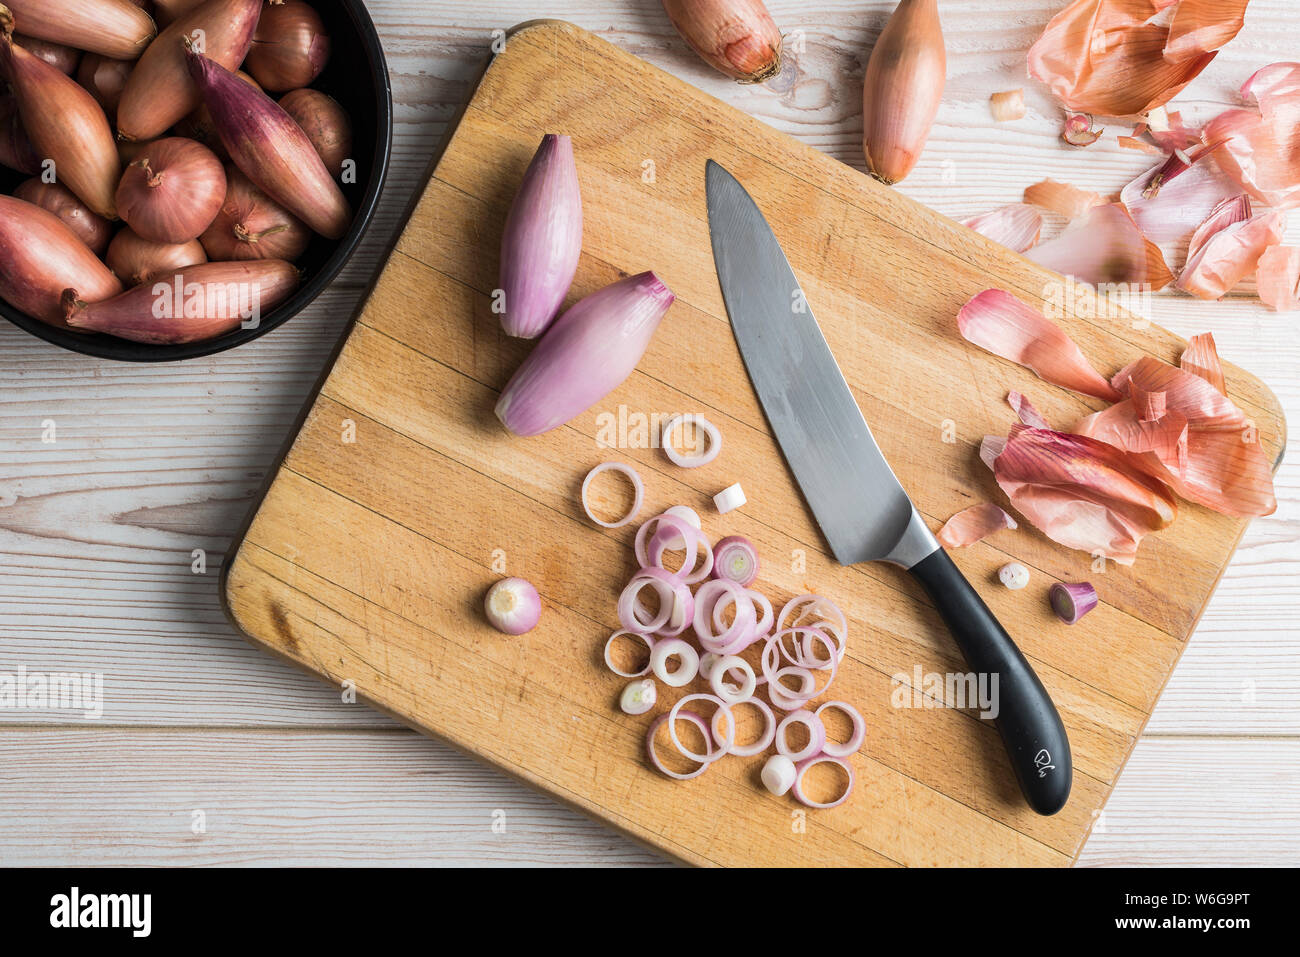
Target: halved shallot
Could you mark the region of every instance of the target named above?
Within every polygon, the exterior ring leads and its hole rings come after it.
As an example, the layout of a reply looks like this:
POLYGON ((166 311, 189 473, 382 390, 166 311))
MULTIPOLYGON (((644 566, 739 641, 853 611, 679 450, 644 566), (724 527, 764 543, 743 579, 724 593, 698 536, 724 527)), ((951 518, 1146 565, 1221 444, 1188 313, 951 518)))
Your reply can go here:
POLYGON ((347 201, 305 133, 279 105, 210 58, 191 49, 186 52, 190 72, 197 83, 221 140, 233 162, 252 182, 314 230, 329 239, 341 239, 351 222, 352 212, 347 201))
POLYGON ((263 4, 261 0, 208 0, 180 17, 160 33, 135 66, 122 93, 117 115, 118 136, 128 140, 143 140, 157 137, 199 106, 202 100, 199 89, 187 66, 186 57, 189 46, 227 70, 235 70, 248 53, 263 4))
POLYGON ((1014 519, 1001 508, 993 503, 983 502, 967 508, 955 514, 945 523, 936 536, 939 542, 947 548, 971 546, 996 531, 1004 529, 1016 529, 1018 526, 1014 519))
POLYGON ((79 330, 101 332, 137 342, 160 344, 180 344, 207 340, 241 327, 255 328, 264 315, 289 296, 298 286, 301 276, 293 264, 278 260, 235 263, 210 263, 187 268, 140 285, 113 298, 97 303, 87 302, 80 283, 75 282, 62 294, 68 324, 79 330))
POLYGON ((139 57, 157 34, 154 22, 147 13, 131 0, 7 0, 7 5, 19 21, 23 34, 117 59, 133 60, 139 57))
POLYGON ((505 386, 494 410, 507 429, 519 436, 537 435, 564 424, 608 395, 632 373, 675 297, 671 290, 651 271, 619 280, 582 299, 559 317, 505 386))
POLYGON ((63 288, 76 283, 87 300, 106 300, 121 291, 121 283, 75 233, 54 213, 24 200, 0 194, 0 298, 27 315, 55 326, 65 327, 61 299, 63 288))
POLYGON ((52 162, 57 180, 73 192, 94 212, 108 219, 116 218, 114 195, 121 168, 113 136, 102 108, 89 93, 66 75, 12 42, 13 17, 8 8, 0 4, 0 74, 8 78, 16 100, 24 128, 37 155, 52 162))
POLYGON ((582 240, 582 204, 572 142, 567 135, 546 134, 527 168, 506 219, 501 245, 500 280, 504 303, 501 324, 507 335, 530 339, 540 336, 555 320, 572 283, 580 259, 582 240))
POLYGON ((1058 326, 1043 316, 1040 312, 1003 290, 989 289, 973 297, 958 313, 958 327, 963 337, 978 346, 1001 357, 1026 366, 1047 382, 1110 401, 1118 401, 1121 397, 1091 365, 1070 337, 1058 326))
POLYGON ((663 0, 664 9, 679 34, 710 65, 731 78, 747 83, 760 82, 780 72, 782 39, 781 34, 761 0, 663 0))

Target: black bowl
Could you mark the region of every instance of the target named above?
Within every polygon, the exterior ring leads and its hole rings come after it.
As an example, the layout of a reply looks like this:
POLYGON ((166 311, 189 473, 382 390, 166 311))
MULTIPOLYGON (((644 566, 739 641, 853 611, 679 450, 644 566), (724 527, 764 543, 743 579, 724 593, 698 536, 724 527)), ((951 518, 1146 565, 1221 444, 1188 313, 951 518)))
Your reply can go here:
MULTIPOLYGON (((334 97, 348 111, 353 123, 357 182, 342 187, 354 211, 354 220, 342 240, 332 241, 316 235, 296 264, 304 271, 304 281, 294 295, 262 318, 257 328, 239 329, 207 341, 177 345, 146 345, 103 335, 90 335, 59 329, 25 315, 0 300, 0 314, 28 332, 66 349, 93 356, 126 361, 172 361, 209 355, 239 346, 281 325, 312 302, 339 273, 357 247, 376 210, 378 199, 387 171, 391 149, 392 99, 386 61, 377 33, 362 0, 312 0, 331 36, 332 54, 326 69, 312 86, 334 97)), ((10 193, 26 176, 0 166, 0 193, 10 193)))

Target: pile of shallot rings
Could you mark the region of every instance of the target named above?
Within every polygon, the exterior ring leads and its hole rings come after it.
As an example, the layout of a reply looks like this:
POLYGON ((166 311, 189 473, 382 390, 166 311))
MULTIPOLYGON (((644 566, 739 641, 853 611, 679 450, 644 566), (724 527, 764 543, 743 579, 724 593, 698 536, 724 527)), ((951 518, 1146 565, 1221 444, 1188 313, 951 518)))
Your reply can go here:
POLYGON ((845 656, 848 629, 846 615, 828 598, 814 594, 796 595, 777 614, 767 596, 727 576, 726 566, 715 564, 713 549, 690 508, 679 506, 648 519, 637 531, 633 548, 638 566, 617 601, 621 628, 610 636, 604 648, 604 662, 617 676, 642 681, 649 675, 668 688, 684 688, 699 677, 709 689, 687 693, 651 721, 646 736, 647 755, 654 768, 678 781, 698 777, 723 756, 755 757, 775 746, 773 778, 783 781, 772 793, 789 792, 806 807, 831 808, 846 802, 853 788, 854 774, 846 759, 860 748, 866 734, 863 718, 844 701, 811 702, 827 693, 845 656), (804 776, 813 767, 828 762, 841 768, 848 780, 836 798, 821 803, 808 798, 804 790, 804 776), (641 644, 649 654, 641 669, 619 667, 611 650, 621 642, 641 644), (755 708, 763 719, 763 731, 752 741, 740 742, 736 709, 755 708), (836 710, 848 718, 853 730, 842 743, 829 739, 823 715, 836 710), (695 767, 685 771, 669 768, 659 751, 670 746, 695 767), (796 726, 803 729, 806 740, 796 744, 791 739, 796 726), (694 726, 689 739, 682 733, 685 725, 694 726))

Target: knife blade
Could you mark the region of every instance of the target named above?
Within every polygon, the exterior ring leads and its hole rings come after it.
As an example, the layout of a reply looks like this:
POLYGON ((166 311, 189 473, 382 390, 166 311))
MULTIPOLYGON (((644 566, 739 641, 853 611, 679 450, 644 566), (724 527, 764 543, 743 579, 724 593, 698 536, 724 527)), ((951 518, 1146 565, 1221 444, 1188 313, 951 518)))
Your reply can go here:
POLYGON ((887 561, 910 571, 930 596, 972 668, 995 689, 997 724, 1025 799, 1038 814, 1055 814, 1067 801, 1073 774, 1068 740, 1060 716, 1026 658, 935 539, 883 455, 824 336, 782 247, 753 198, 725 168, 709 159, 706 168, 706 203, 712 248, 725 306, 745 367, 778 445, 837 562, 847 565, 868 561, 887 561))

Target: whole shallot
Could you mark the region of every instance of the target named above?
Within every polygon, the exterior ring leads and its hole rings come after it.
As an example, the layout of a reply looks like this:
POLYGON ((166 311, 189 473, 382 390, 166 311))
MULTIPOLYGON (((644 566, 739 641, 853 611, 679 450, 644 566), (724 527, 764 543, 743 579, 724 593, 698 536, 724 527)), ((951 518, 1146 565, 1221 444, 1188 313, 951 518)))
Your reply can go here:
POLYGON ((115 195, 120 216, 143 238, 158 243, 184 243, 196 239, 211 224, 222 204, 226 193, 226 179, 222 163, 212 152, 197 142, 179 137, 170 137, 150 143, 126 169, 115 195))
POLYGON ((741 82, 757 83, 777 74, 781 67, 782 37, 762 0, 663 0, 664 9, 680 36, 709 64, 726 75, 741 82))
POLYGON ((945 83, 946 56, 936 0, 901 0, 872 50, 864 80, 864 119, 863 146, 870 173, 880 181, 891 184, 903 180, 914 167, 923 149, 938 111, 945 83))
POLYGON ((161 275, 171 274, 188 267, 205 263, 209 260, 202 245, 197 239, 181 244, 155 243, 141 238, 127 226, 120 230, 113 238, 108 247, 106 261, 110 269, 128 286, 134 286, 151 280, 161 275))
POLYGON ((294 260, 305 250, 311 238, 311 231, 300 221, 258 188, 233 166, 227 169, 227 191, 221 207, 212 223, 203 233, 200 240, 209 257, 217 261, 231 261, 261 259, 277 259, 294 260))
POLYGON ((133 60, 141 56, 157 32, 152 18, 132 0, 8 0, 7 5, 18 20, 25 35, 70 47, 119 59, 133 60))
POLYGON ((112 226, 107 220, 93 212, 66 188, 56 183, 44 183, 38 177, 23 182, 12 192, 16 198, 28 201, 53 213, 83 242, 98 255, 103 255, 112 233, 112 226))
POLYGON ((317 90, 302 88, 286 93, 279 101, 279 105, 298 123, 314 146, 332 176, 337 179, 341 176, 344 162, 352 155, 353 136, 350 118, 342 106, 331 97, 317 90))
POLYGON ((308 86, 320 75, 329 60, 331 49, 330 38, 318 13, 311 5, 301 0, 276 0, 263 9, 244 67, 255 77, 264 89, 276 93, 308 86))

